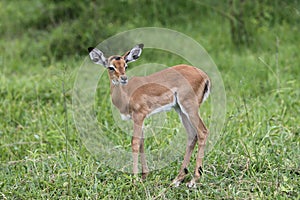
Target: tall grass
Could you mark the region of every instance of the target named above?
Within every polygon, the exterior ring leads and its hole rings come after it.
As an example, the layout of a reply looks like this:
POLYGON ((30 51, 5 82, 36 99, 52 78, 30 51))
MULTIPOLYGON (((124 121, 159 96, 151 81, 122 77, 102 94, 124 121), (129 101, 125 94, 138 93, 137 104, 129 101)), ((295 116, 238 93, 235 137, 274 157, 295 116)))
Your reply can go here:
MULTIPOLYGON (((300 140, 299 113, 300 107, 299 56, 299 27, 295 25, 299 19, 297 3, 292 10, 288 4, 290 13, 289 18, 275 21, 256 30, 256 43, 255 47, 237 49, 231 44, 229 22, 217 12, 192 1, 177 1, 173 4, 168 2, 132 1, 85 1, 74 4, 63 1, 1 1, 0 6, 1 27, 0 32, 0 158, 0 196, 4 199, 55 199, 59 198, 124 199, 278 199, 285 198, 298 199, 300 184, 300 140), (183 185, 178 188, 170 188, 170 181, 175 177, 181 163, 181 157, 163 169, 152 172, 145 182, 132 184, 132 175, 116 171, 93 157, 85 148, 76 129, 70 110, 72 89, 76 73, 86 55, 86 47, 95 45, 115 33, 140 26, 155 26, 171 28, 184 33, 193 38, 205 47, 218 66, 225 84, 227 99, 227 111, 226 122, 219 141, 205 157, 204 174, 197 189, 189 190, 183 185)), ((101 84, 101 93, 98 93, 96 107, 101 108, 96 112, 100 124, 113 125, 113 120, 109 111, 110 101, 101 101, 101 97, 108 97, 108 85, 101 84)), ((145 50, 140 62, 146 62, 153 59, 158 63, 164 61, 160 54, 145 50)), ((113 140, 123 140, 122 131, 116 127, 113 140)), ((171 112, 169 124, 176 126, 179 120, 171 112)), ((167 62, 171 65, 182 61, 171 56, 167 62)), ((151 148, 151 139, 148 139, 146 148, 151 148)), ((214 0, 211 5, 221 7, 214 0)), ((193 171, 193 161, 188 171, 193 171)), ((129 145, 124 139, 123 146, 129 145)), ((108 131, 112 126, 107 126, 108 131)))

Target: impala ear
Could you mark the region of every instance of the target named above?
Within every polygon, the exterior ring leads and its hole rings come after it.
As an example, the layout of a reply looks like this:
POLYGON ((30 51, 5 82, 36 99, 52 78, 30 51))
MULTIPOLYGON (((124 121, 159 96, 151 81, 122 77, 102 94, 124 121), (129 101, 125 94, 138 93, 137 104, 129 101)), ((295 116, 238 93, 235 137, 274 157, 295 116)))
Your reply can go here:
POLYGON ((104 54, 99 49, 91 47, 88 48, 90 58, 95 64, 104 65, 102 66, 107 67, 107 58, 105 58, 104 54))
POLYGON ((123 55, 125 61, 127 62, 125 63, 129 63, 134 61, 138 59, 140 56, 142 52, 142 50, 144 46, 143 44, 138 44, 129 51, 125 53, 124 57, 123 55))

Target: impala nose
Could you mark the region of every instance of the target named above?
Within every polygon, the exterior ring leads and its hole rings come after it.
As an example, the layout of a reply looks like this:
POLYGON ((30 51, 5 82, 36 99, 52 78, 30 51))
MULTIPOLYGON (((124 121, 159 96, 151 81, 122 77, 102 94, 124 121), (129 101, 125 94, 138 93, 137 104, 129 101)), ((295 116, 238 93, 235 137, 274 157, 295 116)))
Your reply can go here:
POLYGON ((127 76, 123 75, 121 77, 120 75, 121 83, 123 83, 123 84, 127 83, 127 79, 128 81, 127 76))

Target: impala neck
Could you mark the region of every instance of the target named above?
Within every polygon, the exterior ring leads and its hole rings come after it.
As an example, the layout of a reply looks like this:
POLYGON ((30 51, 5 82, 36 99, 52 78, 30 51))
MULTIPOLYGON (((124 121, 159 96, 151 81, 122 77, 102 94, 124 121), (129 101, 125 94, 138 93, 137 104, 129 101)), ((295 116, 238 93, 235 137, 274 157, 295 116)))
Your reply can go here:
POLYGON ((129 102, 129 98, 127 92, 127 85, 120 85, 122 84, 114 85, 111 80, 110 83, 111 96, 113 104, 119 109, 121 113, 123 113, 127 111, 127 107, 129 102))

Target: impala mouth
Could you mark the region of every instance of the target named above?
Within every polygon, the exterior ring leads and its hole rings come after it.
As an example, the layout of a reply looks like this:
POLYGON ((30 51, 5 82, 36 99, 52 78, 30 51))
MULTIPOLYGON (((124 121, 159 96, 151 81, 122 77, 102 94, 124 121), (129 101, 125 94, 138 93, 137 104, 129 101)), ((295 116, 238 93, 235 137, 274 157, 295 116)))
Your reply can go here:
POLYGON ((128 83, 128 79, 127 76, 123 75, 122 74, 119 78, 119 82, 123 85, 126 85, 128 83))
POLYGON ((119 84, 123 85, 126 85, 128 82, 128 80, 112 80, 112 84, 116 86, 121 85, 119 84))
POLYGON ((126 85, 128 82, 128 80, 122 80, 119 82, 123 85, 126 85))

